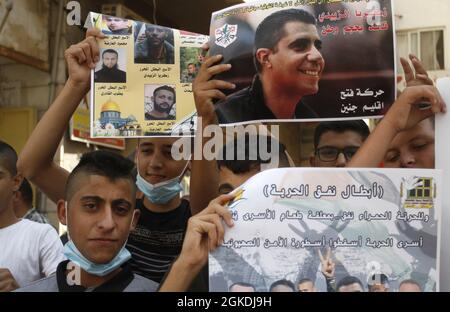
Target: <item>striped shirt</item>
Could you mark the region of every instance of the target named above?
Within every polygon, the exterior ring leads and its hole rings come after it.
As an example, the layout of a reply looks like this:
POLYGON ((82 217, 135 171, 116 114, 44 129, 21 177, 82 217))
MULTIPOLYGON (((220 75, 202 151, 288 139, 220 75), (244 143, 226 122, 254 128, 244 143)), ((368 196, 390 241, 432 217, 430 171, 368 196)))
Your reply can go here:
POLYGON ((191 215, 190 207, 188 201, 183 199, 179 207, 169 212, 159 213, 153 212, 144 207, 143 200, 136 200, 136 208, 142 212, 135 230, 131 232, 126 247, 132 255, 131 266, 134 273, 154 281, 160 283, 163 277, 168 270, 170 265, 180 253, 184 238, 187 226, 187 222, 191 215))

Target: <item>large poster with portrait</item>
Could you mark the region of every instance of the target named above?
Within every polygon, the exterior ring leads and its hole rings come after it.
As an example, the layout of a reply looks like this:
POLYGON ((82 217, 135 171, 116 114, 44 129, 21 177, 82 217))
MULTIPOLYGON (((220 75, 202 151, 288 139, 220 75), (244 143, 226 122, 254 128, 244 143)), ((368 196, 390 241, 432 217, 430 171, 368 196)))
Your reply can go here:
POLYGON ((383 116, 395 98, 395 61, 393 13, 391 0, 343 1, 310 1, 298 0, 288 1, 260 0, 241 4, 213 13, 210 28, 210 53, 223 55, 223 62, 232 64, 232 69, 216 77, 235 83, 236 87, 226 99, 216 103, 219 124, 231 124, 273 120, 282 121, 321 119, 352 119, 383 116))
POLYGON ((91 111, 91 137, 117 137, 174 136, 191 136, 195 131, 195 106, 192 90, 192 81, 196 76, 203 58, 201 45, 208 40, 207 36, 136 21, 90 12, 85 26, 99 28, 107 37, 99 42, 100 52, 100 59, 91 76, 91 111))
POLYGON ((228 204, 235 226, 226 229, 223 244, 209 255, 210 291, 275 291, 292 287, 297 291, 298 281, 307 280, 319 291, 344 291, 340 287, 353 285, 363 292, 372 287, 396 292, 402 282, 407 281, 424 291, 439 291, 439 270, 440 220, 442 200, 441 170, 407 169, 347 169, 288 168, 266 170, 253 177, 235 191, 236 198, 228 204), (353 283, 343 283, 349 280, 353 283))

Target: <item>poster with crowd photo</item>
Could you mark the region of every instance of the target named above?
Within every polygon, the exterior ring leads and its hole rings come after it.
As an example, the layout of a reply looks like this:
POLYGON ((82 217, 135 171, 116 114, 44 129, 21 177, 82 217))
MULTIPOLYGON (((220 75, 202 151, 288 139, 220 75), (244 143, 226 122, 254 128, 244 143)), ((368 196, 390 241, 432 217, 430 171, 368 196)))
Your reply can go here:
POLYGON ((235 226, 226 229, 223 244, 209 255, 209 279, 210 291, 235 291, 235 285, 257 291, 268 291, 283 280, 285 285, 294 284, 303 279, 312 281, 318 291, 327 291, 327 284, 321 269, 323 260, 330 260, 335 269, 332 275, 338 283, 344 278, 355 277, 361 282, 363 291, 378 281, 391 291, 396 291, 403 280, 413 280, 425 291, 439 291, 439 267, 440 219, 442 201, 441 170, 409 169, 347 169, 288 168, 263 171, 250 179, 235 191, 236 198, 228 204, 235 226))
POLYGON ((227 99, 216 103, 219 123, 224 124, 248 123, 256 120, 263 121, 276 119, 282 121, 321 119, 349 119, 382 117, 396 97, 394 33, 393 13, 391 0, 338 1, 324 0, 292 0, 286 1, 260 0, 238 5, 213 13, 210 28, 210 53, 224 55, 223 62, 232 64, 231 70, 216 77, 235 83, 237 88, 229 93, 227 99))
POLYGON ((95 27, 100 29, 107 37, 99 42, 100 52, 100 59, 91 75, 91 108, 91 137, 114 137, 118 138, 156 136, 192 136, 195 131, 195 105, 192 90, 192 81, 196 76, 203 58, 201 45, 208 40, 207 36, 136 21, 91 12, 88 16, 85 28, 95 27))

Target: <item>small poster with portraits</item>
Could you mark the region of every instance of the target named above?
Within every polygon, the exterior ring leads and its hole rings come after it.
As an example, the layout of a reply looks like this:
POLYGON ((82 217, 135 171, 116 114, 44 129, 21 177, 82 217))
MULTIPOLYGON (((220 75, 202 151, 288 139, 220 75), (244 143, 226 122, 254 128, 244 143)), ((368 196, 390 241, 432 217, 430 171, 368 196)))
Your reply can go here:
POLYGON ((118 17, 90 12, 85 27, 89 28, 94 27, 99 29, 107 36, 99 41, 100 58, 91 74, 91 111, 91 137, 98 138, 110 137, 125 138, 155 136, 191 136, 196 132, 195 105, 192 90, 192 83, 196 76, 203 58, 201 46, 208 41, 208 36, 118 17))

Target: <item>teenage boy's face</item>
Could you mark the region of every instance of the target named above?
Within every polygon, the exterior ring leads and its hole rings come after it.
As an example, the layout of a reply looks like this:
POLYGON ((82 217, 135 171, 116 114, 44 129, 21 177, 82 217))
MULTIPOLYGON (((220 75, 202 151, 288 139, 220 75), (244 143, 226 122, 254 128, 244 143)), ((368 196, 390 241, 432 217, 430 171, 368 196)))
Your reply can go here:
POLYGON ((174 160, 171 153, 172 145, 178 138, 147 138, 145 139, 140 139, 137 157, 138 167, 140 175, 149 183, 154 184, 162 182, 176 177, 180 175, 186 165, 187 161, 183 160, 174 160))
POLYGON ((435 162, 435 144, 434 129, 430 120, 426 119, 421 122, 411 129, 400 132, 391 143, 388 151, 385 156, 384 163, 385 167, 392 168, 426 168, 430 169, 434 168, 435 162))
POLYGON ((0 157, 0 213, 9 208, 10 206, 10 202, 13 196, 14 192, 18 190, 20 186, 21 180, 19 176, 14 176, 2 165, 0 157))
MULTIPOLYGON (((110 262, 118 253, 127 240, 130 230, 134 228, 138 218, 138 214, 134 219, 132 214, 136 214, 134 209, 135 195, 131 180, 121 178, 111 181, 105 177, 97 175, 76 176, 75 186, 78 190, 68 202, 68 210, 67 214, 69 235, 78 249, 86 258, 95 263, 101 264, 110 262)), ((58 209, 59 217, 64 225, 66 222, 64 202, 60 201, 58 204, 58 209)))
POLYGON ((322 134, 319 141, 316 154, 309 160, 312 167, 345 167, 347 163, 357 150, 363 143, 363 139, 361 135, 354 131, 345 131, 341 133, 332 131, 327 131, 322 134), (341 152, 336 156, 336 149, 341 150, 339 151, 346 150, 347 155, 341 152))
POLYGON ((219 170, 219 190, 218 190, 220 194, 227 194, 244 183, 250 178, 260 172, 260 166, 256 166, 247 172, 236 174, 225 166, 221 166, 219 170))

